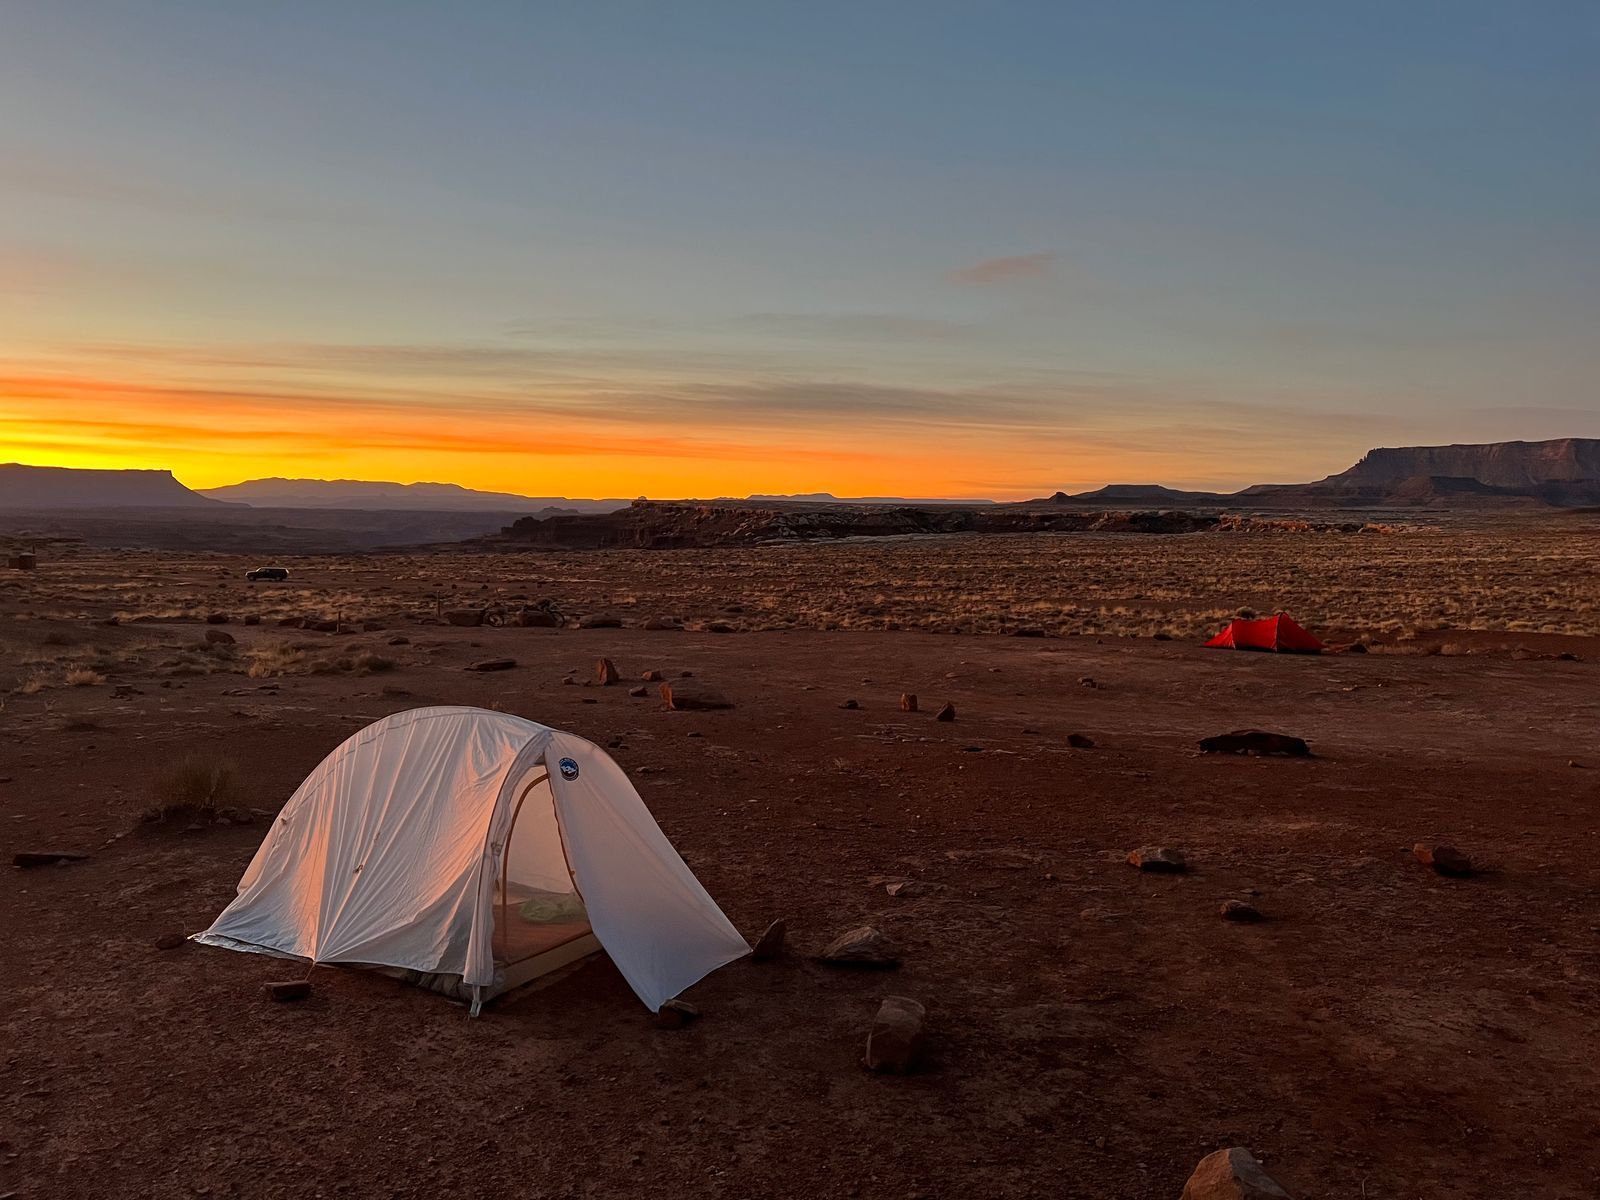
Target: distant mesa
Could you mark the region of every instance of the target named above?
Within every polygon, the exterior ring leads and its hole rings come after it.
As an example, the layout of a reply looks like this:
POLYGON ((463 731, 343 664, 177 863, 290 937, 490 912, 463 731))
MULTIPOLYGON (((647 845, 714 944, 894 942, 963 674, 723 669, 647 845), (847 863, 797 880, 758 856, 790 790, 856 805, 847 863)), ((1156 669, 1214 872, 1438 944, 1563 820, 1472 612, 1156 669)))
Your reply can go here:
POLYGON ((0 509, 111 509, 132 507, 163 508, 186 507, 219 509, 227 506, 187 488, 167 470, 112 470, 32 466, 13 463, 0 465, 0 509))
POLYGON ((827 492, 799 494, 753 494, 742 499, 755 504, 774 503, 859 505, 913 506, 956 505, 967 507, 993 505, 995 501, 987 499, 959 499, 888 497, 839 497, 827 492))

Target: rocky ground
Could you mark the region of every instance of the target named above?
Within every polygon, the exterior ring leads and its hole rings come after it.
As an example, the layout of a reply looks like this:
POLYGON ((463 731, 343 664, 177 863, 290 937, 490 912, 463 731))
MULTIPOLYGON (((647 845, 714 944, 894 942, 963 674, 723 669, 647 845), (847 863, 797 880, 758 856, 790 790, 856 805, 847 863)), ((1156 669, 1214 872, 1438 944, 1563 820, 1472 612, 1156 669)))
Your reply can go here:
MULTIPOLYGON (((708 628, 679 632, 638 628, 664 583, 620 558, 589 558, 591 608, 623 611, 630 628, 449 627, 381 563, 348 561, 293 581, 326 608, 363 596, 385 628, 342 633, 281 627, 269 593, 240 591, 237 560, 176 564, 152 557, 76 559, 0 592, 0 850, 87 850, 86 860, 1 877, 0 1196, 496 1196, 1176 1197, 1199 1159, 1222 1146, 1247 1145, 1293 1197, 1587 1198, 1599 1192, 1600 1005, 1600 657, 1592 637, 1457 637, 1474 652, 1280 657, 1203 650, 1181 638, 957 636, 904 629, 751 628, 744 613, 662 610, 708 628), (789 922, 789 955, 720 970, 687 994, 705 1015, 680 1030, 659 1029, 603 957, 546 987, 506 997, 474 1022, 447 1000, 357 970, 318 969, 310 1000, 274 1005, 261 992, 283 963, 157 939, 203 928, 226 902, 264 832, 261 824, 139 823, 171 765, 199 749, 237 764, 244 808, 274 811, 322 756, 367 720, 435 702, 501 707, 606 744, 729 918, 753 940, 777 916, 789 922), (888 995, 925 1004, 928 1047, 916 1073, 876 1076, 860 1065, 873 1016, 888 995), (903 948, 898 970, 858 972, 812 961, 836 933, 873 923, 903 948), (674 712, 629 690, 650 669, 692 675, 734 702, 726 712, 674 712), (1250 726, 1306 738, 1309 758, 1199 755, 1199 739, 1250 726), (1453 842, 1477 867, 1469 878, 1443 877, 1412 857, 1416 842, 1453 842), (1187 873, 1140 872, 1126 855, 1151 844, 1182 851, 1187 873), (124 605, 118 577, 135 580, 150 620, 100 624, 124 605), (584 686, 600 656, 617 664, 619 685, 584 686), (199 620, 207 592, 223 598, 228 624, 199 620), (1228 900, 1250 903, 1265 921, 1222 920, 1228 900), (489 674, 463 669, 493 656, 517 665, 489 674)), ((466 592, 488 565, 438 567, 466 592)), ((559 581, 569 609, 585 591, 575 565, 559 581)), ((833 587, 829 558, 792 564, 833 587)))

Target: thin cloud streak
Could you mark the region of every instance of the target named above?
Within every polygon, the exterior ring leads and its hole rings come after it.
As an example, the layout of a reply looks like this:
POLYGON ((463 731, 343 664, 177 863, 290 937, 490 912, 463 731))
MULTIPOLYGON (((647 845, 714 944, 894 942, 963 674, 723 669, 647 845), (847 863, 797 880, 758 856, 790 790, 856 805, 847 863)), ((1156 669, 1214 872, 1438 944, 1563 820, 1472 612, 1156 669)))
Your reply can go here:
POLYGON ((951 272, 948 278, 953 282, 965 285, 986 286, 1047 276, 1057 256, 1053 251, 1022 255, 987 259, 951 272))

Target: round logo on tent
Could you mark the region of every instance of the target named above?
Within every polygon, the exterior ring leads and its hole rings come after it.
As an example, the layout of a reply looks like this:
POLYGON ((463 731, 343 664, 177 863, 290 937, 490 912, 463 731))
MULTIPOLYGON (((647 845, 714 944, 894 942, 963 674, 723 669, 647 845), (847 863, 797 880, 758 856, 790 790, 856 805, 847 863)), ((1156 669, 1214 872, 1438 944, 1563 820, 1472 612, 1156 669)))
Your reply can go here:
POLYGON ((579 766, 573 758, 562 758, 559 763, 559 769, 563 778, 568 781, 575 780, 579 775, 579 766))

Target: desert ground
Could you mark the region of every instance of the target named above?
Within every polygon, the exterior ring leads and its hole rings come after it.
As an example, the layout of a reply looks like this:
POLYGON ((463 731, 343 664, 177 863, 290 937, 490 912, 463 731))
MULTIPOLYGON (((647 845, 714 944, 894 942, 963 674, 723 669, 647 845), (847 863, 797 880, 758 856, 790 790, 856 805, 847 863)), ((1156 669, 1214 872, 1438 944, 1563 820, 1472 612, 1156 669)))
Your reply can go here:
POLYGON ((45 546, 36 572, 0 572, 0 849, 87 851, 68 865, 5 869, 0 973, 0 1197, 512 1196, 1177 1197, 1197 1160, 1218 1147, 1247 1145, 1295 1198, 1591 1198, 1600 1192, 1600 516, 1531 523, 1433 523, 1386 534, 954 537, 696 552, 404 553, 288 558, 289 583, 245 583, 257 557, 45 546), (785 958, 729 965, 686 994, 704 1016, 681 1030, 659 1029, 604 956, 468 1017, 463 1006, 366 971, 318 967, 309 1000, 271 1004, 260 984, 299 970, 272 959, 157 939, 203 929, 228 901, 276 809, 338 741, 387 712, 441 703, 499 707, 607 745, 707 889, 750 940, 780 916, 790 927, 785 958), (1347 651, 1310 658, 1207 650, 1198 644, 1237 611, 1282 609, 1347 651), (888 994, 927 1004, 929 1049, 915 1074, 875 1076, 860 1065, 868 1024, 888 994), (198 755, 231 770, 230 814, 143 819, 171 801, 175 771, 198 755), (874 923, 904 947, 897 971, 849 971, 812 958, 841 929, 874 923), (727 712, 675 712, 630 691, 645 671, 687 672, 735 702, 727 712), (1242 727, 1297 734, 1312 745, 1307 759, 1200 755, 1198 739, 1242 727), (1419 840, 1454 843, 1479 867, 1469 879, 1437 876, 1410 854, 1419 840), (493 623, 543 600, 563 627, 453 626, 447 613, 483 609, 493 623), (1188 874, 1145 875, 1125 856, 1150 843, 1184 850, 1188 874), (1218 918, 1227 899, 1251 901, 1268 919, 1239 925, 1218 918), (592 684, 599 657, 615 661, 622 685, 592 684), (464 669, 494 656, 517 664, 488 674, 464 669))

